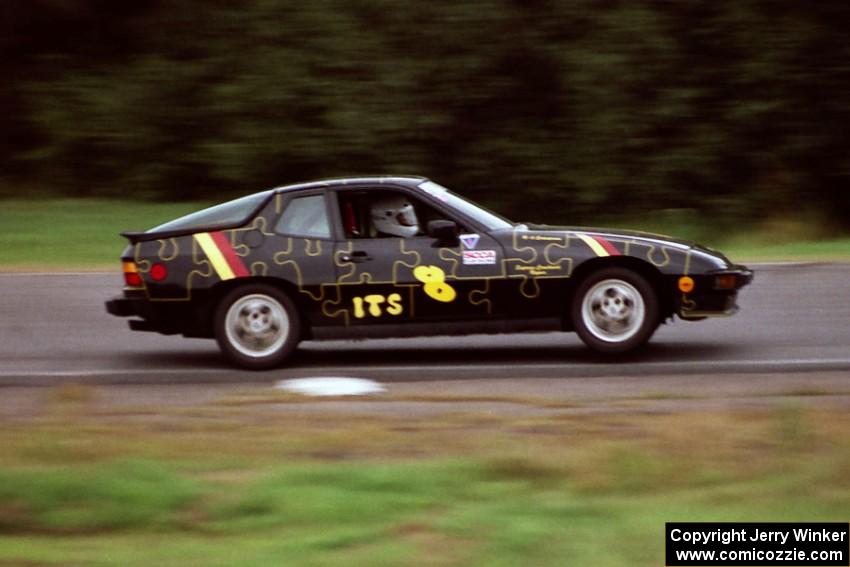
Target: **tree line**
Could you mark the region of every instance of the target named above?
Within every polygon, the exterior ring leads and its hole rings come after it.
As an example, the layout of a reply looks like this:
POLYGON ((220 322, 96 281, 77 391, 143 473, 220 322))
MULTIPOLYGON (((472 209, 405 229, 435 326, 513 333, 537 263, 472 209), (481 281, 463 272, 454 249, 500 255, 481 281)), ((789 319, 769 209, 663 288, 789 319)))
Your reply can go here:
POLYGON ((667 0, 433 0, 424 3, 389 0, 318 0, 314 2, 259 0, 133 0, 18 0, 2 6, 3 87, 0 91, 0 192, 5 195, 89 195, 165 199, 219 199, 299 180, 352 174, 405 173, 426 175, 513 218, 582 223, 599 216, 633 215, 660 208, 695 209, 709 218, 760 219, 811 211, 836 224, 850 226, 850 146, 847 132, 850 121, 850 42, 845 41, 850 4, 838 1, 754 0, 677 1, 667 0))

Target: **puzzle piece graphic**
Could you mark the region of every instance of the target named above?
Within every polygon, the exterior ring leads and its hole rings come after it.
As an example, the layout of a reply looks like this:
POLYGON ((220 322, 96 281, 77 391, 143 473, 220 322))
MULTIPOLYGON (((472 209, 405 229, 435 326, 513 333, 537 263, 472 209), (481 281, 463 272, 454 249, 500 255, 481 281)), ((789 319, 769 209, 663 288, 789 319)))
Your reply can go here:
POLYGON ((342 296, 340 286, 330 286, 335 293, 332 298, 326 299, 321 303, 321 310, 322 314, 329 318, 343 317, 345 326, 349 326, 351 315, 350 310, 342 305, 342 296))
POLYGON ((553 264, 559 264, 564 258, 568 256, 567 251, 570 247, 570 239, 569 235, 565 234, 562 241, 553 241, 549 244, 545 246, 543 256, 546 263, 553 264))
POLYGON ((533 240, 532 235, 528 234, 524 231, 514 231, 512 235, 512 245, 513 251, 517 253, 514 259, 520 262, 527 263, 537 262, 537 250, 531 243, 533 240), (526 258, 522 258, 518 253, 525 252, 530 253, 530 257, 526 258))
POLYGON ((273 261, 277 264, 285 262, 285 258, 291 255, 294 248, 294 240, 292 237, 288 237, 287 240, 286 248, 277 252, 273 256, 273 261))
POLYGON ((488 315, 492 315, 492 301, 489 297, 490 289, 490 279, 483 280, 483 287, 480 289, 474 289, 469 292, 468 299, 470 304, 476 306, 484 306, 488 315))
POLYGON ((460 258, 462 257, 462 253, 453 249, 445 248, 441 248, 438 253, 439 258, 445 262, 449 263, 451 267, 450 270, 446 270, 446 273, 450 275, 451 278, 456 279, 461 279, 457 274, 457 270, 460 263, 460 258))
POLYGON ((159 245, 159 249, 157 252, 157 257, 162 261, 166 262, 174 260, 179 255, 179 244, 175 238, 170 238, 168 239, 161 239, 156 241, 159 245), (173 250, 172 254, 164 254, 169 244, 171 244, 173 250))
POLYGON ((348 248, 344 250, 343 249, 337 250, 334 254, 334 263, 336 267, 340 269, 337 276, 337 284, 348 283, 349 278, 353 277, 356 271, 356 267, 353 262, 344 260, 343 257, 348 256, 353 252, 353 242, 349 241, 347 242, 348 248), (343 268, 349 268, 348 273, 343 273, 343 268))
POLYGON ((407 277, 400 275, 400 270, 406 268, 411 271, 419 265, 421 264, 421 256, 419 252, 405 249, 404 241, 403 239, 399 241, 400 243, 400 253, 403 259, 394 261, 392 271, 392 283, 399 286, 402 281, 412 281, 412 276, 408 275, 407 277), (409 258, 404 257, 409 256, 409 258))
POLYGON ((138 270, 141 272, 148 272, 152 263, 148 260, 141 259, 142 251, 142 243, 136 243, 134 251, 134 260, 138 270))
POLYGON ((569 278, 572 274, 574 259, 568 254, 571 244, 569 233, 557 234, 527 234, 517 230, 514 234, 513 246, 515 250, 523 252, 534 252, 526 257, 512 258, 505 261, 508 277, 522 280, 519 284, 519 292, 524 298, 533 299, 539 297, 541 292, 538 279, 547 278, 569 278), (532 242, 540 242, 543 247, 542 254, 532 247, 532 242), (525 246, 521 245, 525 241, 525 246))
POLYGON ((529 299, 534 299, 539 297, 541 291, 536 277, 525 277, 520 284, 519 289, 522 296, 529 299))
POLYGON ((372 274, 366 271, 358 273, 358 279, 355 283, 360 285, 365 284, 375 284, 381 282, 376 282, 373 278, 372 274))
POLYGON ((654 245, 648 245, 647 258, 651 263, 657 267, 662 267, 666 266, 670 263, 670 259, 669 254, 666 247, 657 247, 654 245), (661 260, 656 260, 655 258, 657 249, 661 251, 661 260))
POLYGON ((305 239, 305 255, 312 257, 320 256, 322 252, 321 241, 317 240, 305 239), (314 243, 315 250, 311 251, 314 243))
POLYGON ((257 216, 250 226, 229 231, 230 237, 230 242, 235 254, 241 257, 247 257, 250 252, 250 247, 245 244, 237 244, 237 240, 244 239, 244 234, 256 231, 260 233, 265 237, 274 237, 276 235, 268 230, 268 220, 262 216, 257 216))
POLYGON ((278 266, 278 276, 288 280, 296 282, 300 293, 303 293, 315 301, 321 301, 324 294, 324 287, 320 286, 320 292, 318 296, 313 292, 305 287, 302 272, 298 263, 294 260, 290 260, 278 261, 276 256, 275 262, 278 266), (285 275, 288 269, 292 271, 289 276, 285 275), (294 279, 292 276, 294 273, 294 279))
POLYGON ((250 268, 251 275, 256 276, 260 276, 264 277, 268 276, 268 266, 265 262, 259 261, 251 263, 250 268))
POLYGON ((212 264, 207 260, 205 256, 201 256, 202 253, 199 249, 198 243, 192 238, 192 258, 193 264, 198 267, 192 270, 187 274, 186 285, 186 295, 185 299, 190 299, 193 290, 192 283, 195 277, 207 279, 213 277, 214 271, 212 264), (206 272, 202 271, 204 265, 206 268, 206 272))

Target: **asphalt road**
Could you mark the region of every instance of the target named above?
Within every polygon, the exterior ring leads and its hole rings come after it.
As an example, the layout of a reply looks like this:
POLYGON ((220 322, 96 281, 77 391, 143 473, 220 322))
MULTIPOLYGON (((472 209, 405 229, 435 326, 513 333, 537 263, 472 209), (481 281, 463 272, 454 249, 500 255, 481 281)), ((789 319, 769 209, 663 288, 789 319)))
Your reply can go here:
POLYGON ((740 294, 741 313, 732 318, 691 323, 679 321, 661 327, 648 348, 638 355, 614 361, 590 353, 573 334, 558 333, 450 338, 315 342, 304 342, 290 367, 260 373, 241 371, 223 361, 213 341, 130 332, 124 320, 106 314, 103 301, 120 292, 121 274, 0 274, 0 386, 45 385, 71 381, 102 384, 217 383, 262 382, 303 376, 354 376, 391 382, 495 378, 559 378, 605 376, 712 375, 732 373, 762 373, 828 371, 850 374, 850 264, 756 266, 755 282, 740 294))

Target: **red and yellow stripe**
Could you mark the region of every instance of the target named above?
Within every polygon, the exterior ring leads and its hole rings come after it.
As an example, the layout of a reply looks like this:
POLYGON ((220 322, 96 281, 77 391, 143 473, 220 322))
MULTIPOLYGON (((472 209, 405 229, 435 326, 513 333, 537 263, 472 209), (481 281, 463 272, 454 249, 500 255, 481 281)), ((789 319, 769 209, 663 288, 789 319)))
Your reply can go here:
POLYGON ((195 240, 204 252, 218 275, 223 280, 233 279, 237 277, 245 277, 250 275, 240 257, 236 255, 226 236, 221 232, 211 232, 209 233, 198 233, 193 236, 195 240))
POLYGON ((596 255, 600 257, 614 256, 621 255, 620 253, 612 243, 600 236, 591 236, 586 234, 578 233, 575 235, 589 246, 596 255))

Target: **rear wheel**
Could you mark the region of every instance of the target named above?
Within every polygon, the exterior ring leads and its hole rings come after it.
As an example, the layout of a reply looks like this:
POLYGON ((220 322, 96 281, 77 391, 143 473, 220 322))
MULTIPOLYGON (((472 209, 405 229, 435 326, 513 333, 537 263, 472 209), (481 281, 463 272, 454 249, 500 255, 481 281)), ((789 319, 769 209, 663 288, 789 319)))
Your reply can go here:
POLYGON ((655 291, 645 278, 630 269, 613 267, 594 272, 581 282, 573 298, 571 314, 574 328, 585 344, 594 350, 605 353, 625 353, 640 347, 648 341, 659 325, 659 302, 655 291))
POLYGON ((297 310, 292 302, 286 294, 274 287, 264 284, 251 284, 236 288, 226 295, 219 304, 215 316, 215 336, 220 349, 227 358, 245 368, 258 370, 271 368, 280 365, 295 349, 300 339, 300 322, 297 310))

